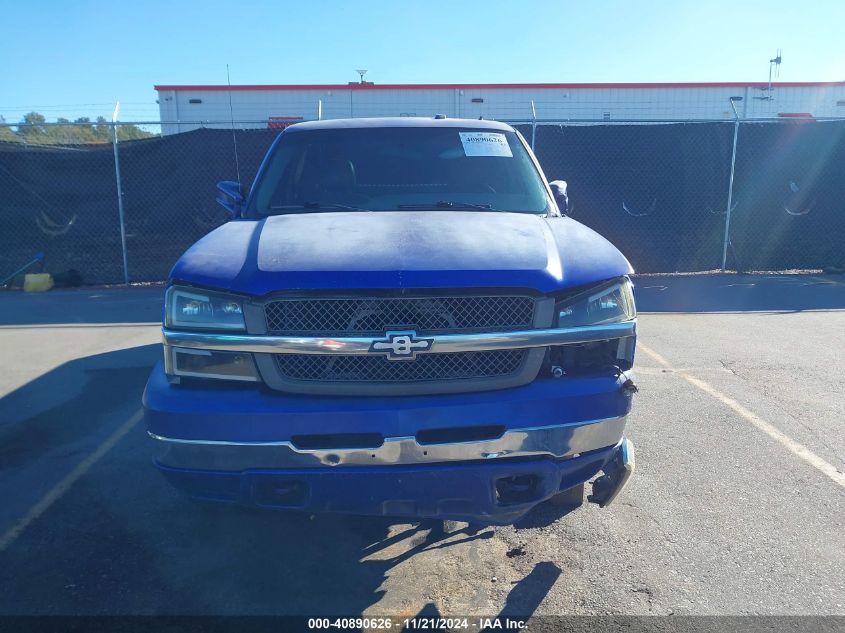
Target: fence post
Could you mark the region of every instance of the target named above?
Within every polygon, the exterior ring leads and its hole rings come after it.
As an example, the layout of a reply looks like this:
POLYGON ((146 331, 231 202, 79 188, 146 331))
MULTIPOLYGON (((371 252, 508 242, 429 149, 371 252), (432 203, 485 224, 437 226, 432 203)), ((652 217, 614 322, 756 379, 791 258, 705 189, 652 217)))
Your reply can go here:
POLYGON ((739 116, 735 104, 736 101, 742 100, 742 97, 730 97, 730 103, 734 113, 735 119, 731 161, 729 183, 727 202, 725 228, 724 232, 723 249, 721 267, 721 271, 725 273, 726 265, 727 250, 730 239, 730 225, 732 206, 732 199, 735 169, 735 164, 737 148, 738 133, 740 122, 739 116))
POLYGON ((123 195, 122 188, 118 147, 118 143, 117 124, 119 108, 119 100, 114 110, 112 120, 112 140, 114 156, 115 171, 120 229, 122 253, 124 280, 125 285, 129 285, 128 264, 124 215, 123 195))
POLYGON ((533 153, 535 149, 536 131, 536 111, 535 107, 534 100, 531 100, 532 120, 532 124, 531 147, 533 153))

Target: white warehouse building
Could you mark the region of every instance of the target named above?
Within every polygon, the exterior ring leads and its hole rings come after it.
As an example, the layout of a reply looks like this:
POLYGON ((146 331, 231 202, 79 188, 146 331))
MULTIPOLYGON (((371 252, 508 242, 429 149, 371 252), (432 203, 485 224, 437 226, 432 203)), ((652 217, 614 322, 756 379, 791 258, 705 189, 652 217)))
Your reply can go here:
POLYGON ((280 128, 299 120, 396 116, 430 116, 441 114, 451 117, 493 119, 513 122, 578 120, 601 121, 677 121, 733 118, 730 97, 743 97, 735 103, 740 117, 751 119, 794 117, 845 117, 845 81, 834 82, 724 83, 491 84, 382 84, 367 83, 300 85, 156 85, 163 134, 170 134, 204 127, 229 125, 232 118, 240 128, 280 128))

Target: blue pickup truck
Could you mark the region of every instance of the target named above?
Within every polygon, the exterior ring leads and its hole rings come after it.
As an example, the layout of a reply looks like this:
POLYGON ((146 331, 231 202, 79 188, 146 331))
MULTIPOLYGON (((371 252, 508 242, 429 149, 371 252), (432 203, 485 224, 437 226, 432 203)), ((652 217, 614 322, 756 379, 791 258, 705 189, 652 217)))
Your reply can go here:
POLYGON ((142 400, 155 463, 170 482, 194 498, 277 508, 511 524, 542 501, 581 506, 586 482, 591 482, 589 500, 605 506, 619 494, 633 470, 633 446, 623 433, 635 389, 631 378, 636 336, 636 315, 628 260, 602 236, 567 216, 566 182, 548 183, 524 138, 506 123, 438 117, 311 121, 286 128, 271 146, 246 197, 237 182, 219 182, 217 197, 233 218, 194 244, 173 267, 166 292, 163 331, 164 360, 154 368, 142 400))

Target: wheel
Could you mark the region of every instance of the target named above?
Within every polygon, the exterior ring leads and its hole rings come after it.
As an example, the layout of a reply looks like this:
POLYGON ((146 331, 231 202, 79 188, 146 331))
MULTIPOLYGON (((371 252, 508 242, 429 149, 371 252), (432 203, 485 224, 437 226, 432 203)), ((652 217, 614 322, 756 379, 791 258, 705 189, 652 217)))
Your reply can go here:
POLYGON ((583 504, 584 496, 584 483, 557 493, 549 499, 550 503, 555 506, 565 506, 578 507, 583 504))

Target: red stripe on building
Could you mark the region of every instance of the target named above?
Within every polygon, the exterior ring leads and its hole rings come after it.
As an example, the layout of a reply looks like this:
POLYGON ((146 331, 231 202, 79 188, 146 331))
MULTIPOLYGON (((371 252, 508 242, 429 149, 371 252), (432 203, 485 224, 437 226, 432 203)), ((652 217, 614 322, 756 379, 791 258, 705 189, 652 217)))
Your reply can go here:
MULTIPOLYGON (((334 90, 449 90, 460 89, 464 90, 483 89, 646 89, 679 88, 768 88, 768 82, 724 82, 718 83, 692 82, 690 83, 521 83, 507 84, 485 83, 463 84, 378 84, 368 83, 334 84, 240 85, 154 85, 156 91, 321 91, 334 90)), ((781 82, 772 84, 772 88, 818 87, 838 87, 845 86, 845 80, 836 82, 781 82)))

